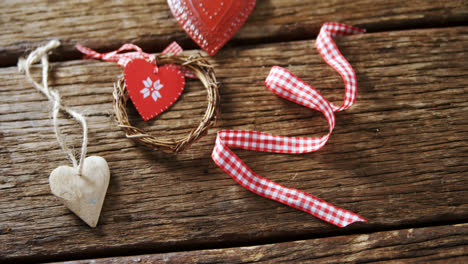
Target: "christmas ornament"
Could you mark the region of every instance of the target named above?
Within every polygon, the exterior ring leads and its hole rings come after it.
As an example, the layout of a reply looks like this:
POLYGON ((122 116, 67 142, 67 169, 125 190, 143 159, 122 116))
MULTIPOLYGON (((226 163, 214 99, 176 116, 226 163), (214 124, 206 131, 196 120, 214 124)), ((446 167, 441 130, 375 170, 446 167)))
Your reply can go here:
POLYGON ((325 145, 329 138, 335 125, 335 112, 344 110, 352 106, 355 101, 357 88, 355 74, 351 66, 342 55, 332 40, 332 36, 342 36, 363 33, 364 30, 338 23, 324 23, 315 44, 323 59, 341 75, 345 84, 345 95, 343 105, 337 106, 327 100, 314 88, 283 68, 277 66, 273 67, 265 82, 266 87, 276 94, 286 99, 323 113, 329 124, 329 133, 319 138, 293 137, 284 137, 255 131, 235 130, 223 130, 218 132, 215 147, 212 154, 213 161, 237 182, 245 188, 259 195, 282 203, 313 215, 336 226, 343 227, 355 222, 366 222, 368 221, 356 214, 334 206, 312 195, 296 189, 287 188, 260 176, 248 168, 229 148, 234 147, 248 150, 281 153, 306 153, 316 151, 325 145))
POLYGON ((52 171, 49 181, 51 192, 61 200, 63 204, 77 215, 91 227, 96 227, 109 183, 110 175, 109 168, 106 161, 102 157, 96 156, 86 157, 83 163, 83 168, 81 174, 79 174, 77 168, 66 166, 61 166, 52 171))
MULTIPOLYGON (((116 51, 102 54, 80 45, 76 45, 77 49, 86 55, 87 58, 101 59, 105 61, 113 61, 124 68, 124 77, 130 97, 140 115, 146 121, 154 117, 167 109, 180 97, 185 85, 185 79, 180 69, 173 65, 169 65, 159 68, 155 65, 155 58, 151 54, 145 53, 138 46, 131 44, 125 44, 116 51), (124 51, 134 51, 121 54, 119 53, 124 51)), ((178 44, 174 42, 168 47, 166 52, 181 52, 182 50, 178 44)), ((190 73, 189 76, 194 77, 190 73)))
POLYGON ((124 70, 124 78, 128 93, 133 103, 137 110, 143 118, 146 121, 159 114, 170 107, 180 96, 185 86, 185 78, 181 71, 174 67, 166 65, 158 68, 155 74, 155 66, 143 59, 135 59, 128 63, 124 70))
POLYGON ((107 163, 104 158, 97 156, 86 157, 88 137, 87 130, 87 124, 83 115, 62 104, 60 96, 57 90, 51 89, 48 85, 48 77, 49 63, 47 53, 61 45, 57 40, 52 40, 47 45, 38 48, 34 51, 25 59, 20 59, 18 63, 19 70, 25 73, 27 78, 37 90, 43 93, 53 104, 53 120, 55 133, 59 144, 68 157, 73 162, 73 167, 65 166, 61 166, 53 170, 49 177, 49 181, 51 192, 61 200, 63 204, 83 220, 91 227, 96 227, 102 207, 109 182, 110 174, 107 163), (81 124, 83 131, 83 140, 81 150, 81 156, 78 162, 72 152, 65 143, 64 137, 59 128, 58 121, 58 115, 59 111, 65 112, 71 116, 81 124), (30 71, 31 66, 40 60, 42 64, 42 83, 36 82, 32 77, 30 71))
POLYGON ((114 109, 118 124, 125 132, 127 137, 143 145, 169 152, 179 152, 190 146, 207 133, 216 120, 219 106, 219 99, 218 84, 212 65, 200 56, 181 56, 182 48, 174 41, 161 54, 156 57, 142 51, 138 46, 131 44, 126 44, 116 51, 102 54, 77 44, 76 48, 90 58, 101 59, 107 61, 114 61, 124 68, 124 77, 120 78, 114 86, 114 109), (145 121, 161 113, 173 104, 181 94, 185 84, 184 77, 198 78, 203 84, 207 91, 207 97, 208 105, 205 113, 199 125, 184 136, 176 138, 170 138, 156 137, 148 134, 144 131, 130 124, 126 110, 126 105, 129 97, 145 121), (120 51, 136 50, 135 51, 119 54, 120 51))
POLYGON ((256 2, 255 0, 244 0, 240 1, 232 0, 221 0, 217 1, 201 0, 168 0, 168 3, 174 16, 185 31, 198 45, 210 55, 215 55, 222 46, 237 32, 247 19, 254 7, 256 2))

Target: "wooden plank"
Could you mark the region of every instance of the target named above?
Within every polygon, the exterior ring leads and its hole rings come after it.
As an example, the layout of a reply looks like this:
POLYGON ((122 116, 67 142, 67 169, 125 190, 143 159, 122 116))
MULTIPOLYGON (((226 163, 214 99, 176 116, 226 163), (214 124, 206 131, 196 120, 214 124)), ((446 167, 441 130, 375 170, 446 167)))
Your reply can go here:
MULTIPOLYGON (((283 185, 304 190, 369 219, 369 224, 355 224, 346 229, 340 229, 320 221, 307 214, 255 195, 242 188, 215 166, 210 157, 216 131, 220 128, 251 129, 283 135, 322 135, 326 130, 326 122, 319 113, 285 101, 267 90, 262 83, 272 65, 284 66, 316 87, 328 98, 338 101, 342 96, 342 82, 338 75, 322 61, 310 40, 227 49, 212 59, 222 85, 222 117, 217 128, 186 152, 173 156, 143 149, 125 138, 113 120, 111 103, 112 83, 122 70, 112 63, 92 61, 73 61, 53 64, 51 85, 60 90, 65 103, 88 114, 90 136, 89 153, 106 157, 111 171, 111 181, 98 228, 92 230, 65 208, 49 192, 48 175, 55 167, 68 163, 59 149, 51 127, 50 105, 13 67, 0 69, 0 143, 1 147, 0 246, 1 258, 16 259, 68 256, 96 257, 100 254, 119 254, 124 249, 170 249, 193 244, 209 246, 236 242, 251 243, 277 237, 293 240, 296 236, 335 234, 349 230, 365 230, 468 219, 467 139, 468 123, 466 117, 468 106, 467 70, 468 27, 378 33, 349 37, 339 41, 339 46, 356 70, 359 86, 357 102, 353 108, 337 115, 337 127, 327 145, 321 151, 304 155, 267 154, 237 150, 238 155, 256 172, 283 185)), ((201 118, 205 107, 205 93, 198 82, 190 82, 180 101, 161 117, 145 124, 134 115, 135 124, 156 135, 167 136, 181 135, 201 118)), ((80 128, 64 116, 61 121, 72 145, 79 149, 80 128)))
POLYGON ((322 238, 256 246, 182 252, 99 259, 61 262, 65 264, 79 264, 120 263, 124 264, 145 263, 261 263, 301 263, 305 262, 322 263, 365 263, 369 262, 394 263, 466 263, 468 259, 468 224, 408 229, 372 233, 368 234, 342 236, 322 238))
MULTIPOLYGON (((103 51, 114 49, 126 42, 136 43, 149 52, 160 52, 171 40, 177 40, 186 48, 194 48, 194 44, 180 27, 172 16, 165 0, 143 1, 124 0, 120 1, 88 1, 8 0, 2 3, 2 14, 0 21, 0 65, 15 65, 17 57, 46 39, 58 38, 65 44, 58 54, 61 60, 80 57, 73 47, 78 42, 103 51)), ((267 41, 314 38, 320 26, 324 21, 338 21, 364 27, 372 31, 417 27, 425 27, 463 24, 467 22, 468 7, 463 0, 435 1, 419 0, 415 1, 395 0, 377 2, 369 0, 348 1, 344 0, 318 1, 260 0, 248 21, 234 38, 233 44, 257 43, 263 41, 267 41)))

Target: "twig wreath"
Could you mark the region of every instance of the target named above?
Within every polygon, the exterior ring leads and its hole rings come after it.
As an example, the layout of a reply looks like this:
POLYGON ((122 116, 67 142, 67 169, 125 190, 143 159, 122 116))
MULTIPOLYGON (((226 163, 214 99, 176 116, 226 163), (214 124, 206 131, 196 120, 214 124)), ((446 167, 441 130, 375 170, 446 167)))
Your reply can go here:
MULTIPOLYGON (((137 67, 133 73, 137 72, 137 74, 144 70, 145 64, 153 64, 155 75, 159 71, 163 69, 167 71, 180 71, 182 85, 186 83, 183 80, 183 75, 190 78, 197 78, 201 81, 207 92, 207 98, 208 104, 204 115, 198 126, 194 128, 185 136, 176 138, 169 138, 157 137, 149 134, 142 129, 136 127, 131 124, 126 109, 127 104, 129 97, 133 101, 135 106, 144 120, 148 120, 166 109, 175 102, 183 89, 183 85, 173 100, 164 106, 165 109, 157 110, 151 109, 152 113, 141 113, 144 111, 135 104, 134 98, 128 88, 128 80, 126 75, 118 79, 114 85, 113 96, 113 106, 118 126, 126 133, 126 137, 131 139, 145 146, 167 152, 179 153, 197 141, 203 136, 207 134, 209 128, 213 126, 217 118, 219 110, 219 84, 216 79, 215 73, 212 65, 199 54, 189 56, 181 55, 182 49, 176 42, 173 42, 160 54, 156 56, 143 52, 138 46, 131 44, 125 44, 118 50, 102 54, 80 45, 75 46, 79 51, 85 54, 88 58, 101 59, 107 61, 114 61, 127 70, 129 66, 134 63, 131 67, 137 67), (136 50, 133 52, 118 54, 120 51, 136 50), (140 61, 145 59, 142 66, 140 61), (134 66, 136 64, 141 66, 134 66)), ((162 86, 159 80, 153 82, 149 77, 147 80, 143 79, 143 83, 146 87, 137 92, 139 98, 152 98, 155 102, 159 102, 158 99, 162 100, 159 91, 162 86)), ((178 76, 172 74, 169 79, 173 79, 178 76)), ((141 86, 141 81, 139 78, 137 84, 141 86)))
POLYGON ((214 125, 219 111, 219 83, 217 82, 213 67, 208 61, 199 56, 189 56, 179 55, 161 54, 156 57, 156 62, 158 66, 169 64, 174 64, 181 65, 190 69, 194 72, 197 78, 201 81, 207 92, 207 98, 208 104, 204 115, 201 121, 197 127, 193 129, 185 136, 176 138, 164 138, 152 136, 141 129, 131 125, 127 114, 126 107, 129 97, 123 76, 114 84, 113 99, 113 105, 118 125, 126 132, 126 137, 146 146, 166 151, 178 153, 193 144, 203 136, 207 134, 209 128, 214 125))
POLYGON ((216 78, 213 68, 210 63, 201 57, 197 56, 171 55, 167 54, 156 55, 156 62, 158 66, 166 64, 177 64, 191 69, 202 83, 207 92, 208 104, 203 118, 198 126, 190 131, 186 136, 175 138, 163 138, 150 135, 143 130, 131 125, 127 114, 126 107, 129 96, 128 95, 123 76, 114 84, 114 105, 115 115, 120 127, 125 131, 127 137, 146 146, 156 148, 165 151, 180 152, 194 143, 207 133, 209 128, 214 125, 219 109, 219 93, 218 89, 219 85, 216 78))

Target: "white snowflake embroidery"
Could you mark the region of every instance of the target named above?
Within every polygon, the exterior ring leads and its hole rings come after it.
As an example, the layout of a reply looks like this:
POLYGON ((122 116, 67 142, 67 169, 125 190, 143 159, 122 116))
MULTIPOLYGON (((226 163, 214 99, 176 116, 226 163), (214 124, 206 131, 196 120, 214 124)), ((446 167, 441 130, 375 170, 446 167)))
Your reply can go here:
POLYGON ((139 91, 143 94, 143 98, 147 98, 151 93, 151 96, 155 102, 156 102, 158 98, 162 98, 161 94, 159 92, 160 89, 164 87, 160 82, 160 80, 157 80, 157 81, 153 83, 149 76, 147 79, 142 81, 145 87, 139 91))

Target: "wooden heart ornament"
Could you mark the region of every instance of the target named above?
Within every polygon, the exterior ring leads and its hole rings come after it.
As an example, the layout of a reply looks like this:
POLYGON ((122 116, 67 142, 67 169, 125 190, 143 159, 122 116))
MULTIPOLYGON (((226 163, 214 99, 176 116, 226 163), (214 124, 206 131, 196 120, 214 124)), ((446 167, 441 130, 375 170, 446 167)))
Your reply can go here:
POLYGON ((109 168, 104 158, 97 156, 89 156, 84 161, 81 175, 77 174, 79 169, 67 166, 61 166, 53 170, 49 177, 49 181, 51 192, 61 200, 63 204, 83 220, 91 227, 96 227, 102 207, 109 183, 110 175, 109 168))
POLYGON ((185 78, 182 72, 178 69, 170 65, 165 65, 157 68, 152 64, 142 59, 134 59, 127 64, 124 70, 124 77, 126 88, 131 100, 139 113, 145 121, 150 119, 166 110, 178 99, 183 91, 185 84, 185 78))
POLYGON ((168 3, 175 18, 191 38, 204 50, 211 56, 217 53, 220 48, 237 32, 244 23, 254 8, 256 0, 168 0, 168 3))

